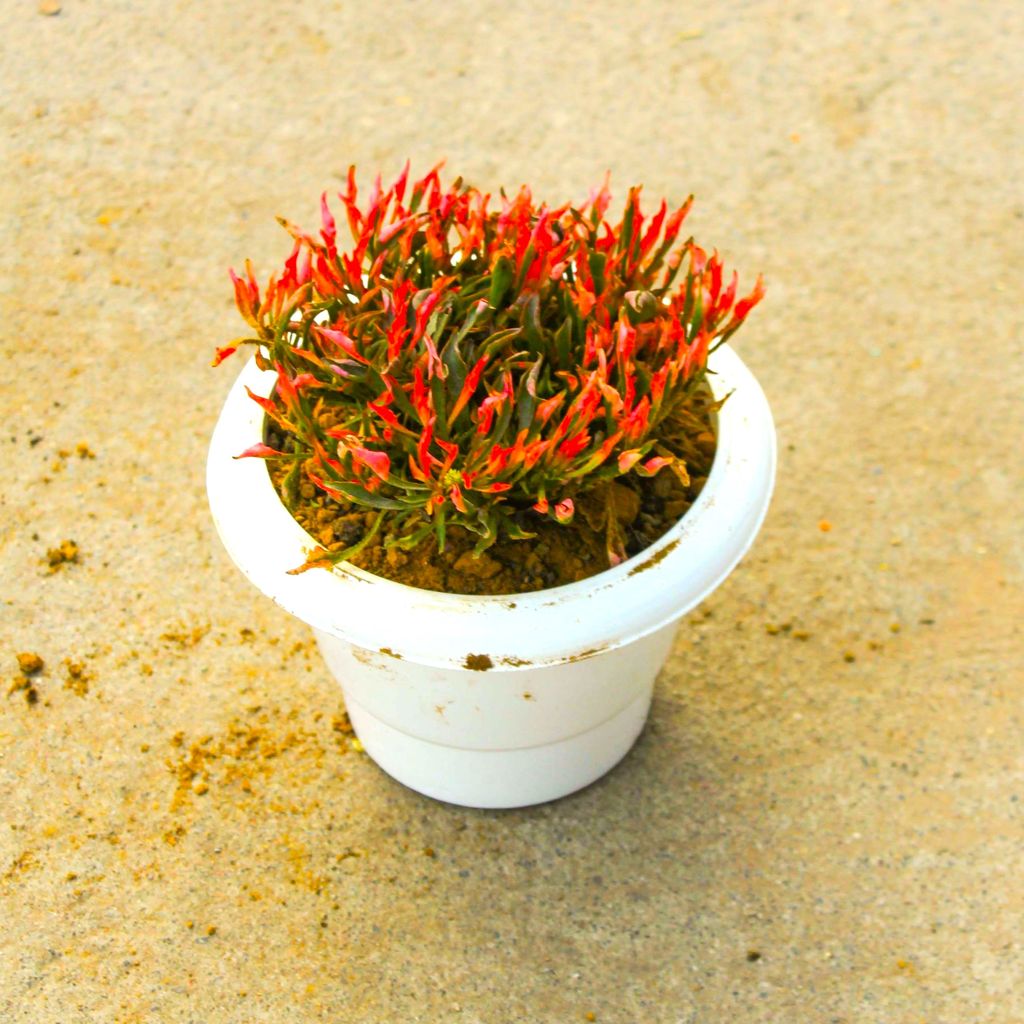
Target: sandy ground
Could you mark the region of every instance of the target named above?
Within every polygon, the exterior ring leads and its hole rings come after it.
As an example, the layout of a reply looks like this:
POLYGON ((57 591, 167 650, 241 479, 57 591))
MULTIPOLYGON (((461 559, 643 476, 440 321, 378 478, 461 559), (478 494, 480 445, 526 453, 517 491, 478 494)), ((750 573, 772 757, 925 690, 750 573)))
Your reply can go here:
POLYGON ((397 4, 124 2, 8 0, 1 6, 0 397, 0 649, 5 693, 21 650, 45 659, 36 704, 0 693, 0 1017, 5 1022, 479 1022, 973 1024, 1024 1020, 1024 809, 1021 528, 1024 13, 1018 3, 682 4, 397 4), (234 368, 208 369, 212 348, 237 333, 226 270, 250 255, 265 273, 288 249, 274 214, 312 223, 320 190, 337 186, 348 164, 393 175, 407 156, 423 171, 437 158, 488 189, 527 181, 551 199, 581 198, 609 167, 620 190, 642 181, 651 197, 698 195, 692 230, 749 275, 764 271, 770 293, 736 341, 775 408, 782 452, 776 500, 754 551, 700 612, 683 624, 644 736, 628 759, 600 784, 554 805, 502 814, 432 804, 389 780, 331 724, 343 706, 303 627, 250 588, 220 550, 201 486, 205 445, 234 368), (79 560, 48 573, 45 552, 67 538, 80 545, 79 560))

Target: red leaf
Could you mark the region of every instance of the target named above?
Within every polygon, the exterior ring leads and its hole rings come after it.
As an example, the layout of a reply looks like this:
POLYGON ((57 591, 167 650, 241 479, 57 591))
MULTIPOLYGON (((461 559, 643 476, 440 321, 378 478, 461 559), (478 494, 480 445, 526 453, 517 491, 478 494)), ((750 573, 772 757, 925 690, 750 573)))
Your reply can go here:
POLYGON ((290 408, 298 403, 298 394, 292 382, 284 368, 281 364, 275 362, 275 367, 278 377, 277 390, 285 404, 290 408))
POLYGON ((695 367, 699 368, 706 364, 707 357, 710 341, 710 334, 702 327, 697 336, 688 349, 683 365, 684 377, 688 378, 695 367))
POLYGON ((405 434, 411 434, 412 432, 402 425, 394 411, 386 403, 390 400, 386 394, 381 397, 380 402, 367 402, 367 407, 372 411, 391 428, 395 429, 405 434))
POLYGON ((453 504, 459 512, 466 513, 468 509, 461 490, 458 484, 453 484, 449 491, 449 495, 453 504))
POLYGON ((362 447, 353 445, 348 449, 357 461, 368 468, 385 482, 389 479, 390 469, 390 460, 387 454, 362 447))
POLYGON ((345 206, 351 234, 354 239, 358 239, 361 230, 363 217, 356 204, 357 190, 355 179, 355 169, 354 165, 349 168, 347 179, 347 192, 339 195, 345 206))
POLYGON ((624 363, 630 360, 636 348, 637 331, 631 327, 625 319, 619 321, 617 336, 617 343, 616 348, 618 357, 624 363))
POLYGON ((344 494, 331 487, 318 475, 311 471, 307 468, 306 473, 310 481, 318 488, 322 490, 331 497, 338 501, 345 502, 349 500, 344 494))
POLYGON ((649 398, 645 395, 624 420, 622 424, 624 434, 627 439, 632 440, 639 438, 646 432, 649 423, 650 405, 649 398))
POLYGON ((354 340, 343 331, 334 329, 317 326, 315 330, 318 335, 340 348, 353 358, 362 363, 369 363, 358 349, 354 340))
POLYGON ((396 203, 400 204, 404 196, 410 168, 410 162, 407 160, 399 177, 393 185, 391 190, 395 196, 396 203))
POLYGON ((737 322, 742 322, 748 314, 752 308, 758 304, 764 296, 765 289, 762 275, 759 275, 754 288, 750 294, 736 303, 733 313, 733 320, 737 322))
POLYGON ((596 217, 596 222, 600 222, 604 215, 611 201, 611 194, 609 189, 610 171, 607 171, 601 188, 592 190, 588 202, 591 206, 596 217))
POLYGON ((652 220, 647 230, 643 236, 640 247, 640 255, 642 259, 650 250, 653 246, 658 236, 665 218, 667 210, 667 204, 663 198, 658 212, 652 220))
POLYGON ((250 398, 263 408, 267 412, 273 415, 278 413, 277 408, 272 400, 255 394, 246 386, 245 390, 248 394, 250 398))
POLYGON ((211 364, 214 367, 218 366, 227 358, 237 351, 239 346, 235 345, 229 345, 216 350, 215 356, 211 364))
POLYGON ((236 306, 245 321, 256 328, 258 324, 257 315, 260 303, 258 286, 252 276, 251 265, 247 262, 247 279, 243 280, 232 270, 228 271, 234 287, 236 306))
POLYGON ((427 322, 434 309, 441 297, 440 290, 435 281, 435 286, 423 299, 416 310, 416 319, 413 342, 417 342, 425 332, 427 322))
POLYGON ((647 477, 654 476, 663 468, 671 464, 672 459, 660 456, 656 456, 644 462, 637 471, 640 476, 647 477))
POLYGON ((429 478, 419 466, 411 454, 408 457, 408 465, 410 473, 414 479, 422 483, 429 483, 429 478))
POLYGON ((432 415, 429 420, 424 420, 424 430, 417 445, 417 456, 420 468, 425 478, 430 476, 433 466, 439 461, 430 454, 429 448, 433 438, 433 428, 436 418, 432 415))
POLYGON ((247 449, 235 457, 237 459, 253 457, 264 458, 286 455, 284 453, 272 448, 261 442, 247 449))
POLYGON ((534 418, 536 423, 543 426, 559 408, 566 398, 564 391, 540 402, 537 407, 534 418))
POLYGON ((710 301, 705 305, 713 310, 715 307, 721 290, 722 274, 722 263, 716 249, 712 255, 708 263, 707 270, 710 279, 708 283, 708 292, 710 301))
POLYGON ((563 441, 559 446, 558 452, 569 460, 580 454, 587 446, 591 440, 589 435, 586 431, 582 431, 563 441))
POLYGON ((678 235, 682 224, 691 209, 694 199, 691 194, 684 203, 669 219, 665 229, 665 241, 671 243, 678 235))
POLYGON ((432 392, 425 382, 422 372, 419 367, 415 367, 413 373, 413 386, 410 401, 414 409, 421 421, 425 426, 433 421, 436 416, 433 404, 432 392))
POLYGON ((336 223, 327 203, 327 195, 325 191, 321 197, 321 215, 322 227, 321 234, 330 258, 334 259, 337 253, 336 244, 336 223))
POLYGON ((689 272, 694 275, 698 275, 702 274, 707 262, 707 253, 700 247, 693 243, 689 245, 690 261, 690 268, 689 272))
POLYGON ((443 473, 452 467, 459 454, 459 446, 454 443, 448 442, 439 437, 434 439, 438 447, 442 450, 445 455, 445 460, 443 464, 443 473))
POLYGON ((487 363, 487 357, 480 357, 468 374, 455 404, 448 416, 448 425, 450 428, 472 396, 476 389, 487 363))
POLYGON ((636 449, 624 452, 617 458, 619 473, 626 473, 643 457, 643 453, 639 450, 636 449))
POLYGON ((734 302, 738 283, 738 275, 734 270, 729 285, 726 289, 720 296, 714 308, 711 312, 711 316, 716 319, 728 313, 734 302))
POLYGON ((393 238, 406 228, 415 218, 409 217, 398 220, 380 231, 378 241, 380 245, 385 246, 393 238))

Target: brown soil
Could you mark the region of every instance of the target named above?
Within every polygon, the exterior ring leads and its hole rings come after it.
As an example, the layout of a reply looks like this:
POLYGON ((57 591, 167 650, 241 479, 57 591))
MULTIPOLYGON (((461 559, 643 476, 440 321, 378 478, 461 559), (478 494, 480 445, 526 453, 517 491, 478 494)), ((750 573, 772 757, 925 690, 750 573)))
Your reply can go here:
MULTIPOLYGON (((608 569, 607 539, 609 530, 622 532, 629 557, 641 552, 669 530, 695 501, 707 479, 715 453, 714 406, 705 392, 685 415, 689 429, 680 432, 673 447, 683 455, 690 482, 686 484, 666 468, 650 479, 631 474, 575 497, 576 514, 571 524, 561 525, 530 512, 523 512, 524 524, 537 535, 531 540, 500 540, 478 557, 472 553, 478 537, 456 526, 448 529, 443 553, 432 536, 408 552, 389 545, 387 520, 372 541, 351 562, 365 571, 409 586, 451 593, 477 595, 506 595, 550 588, 582 580, 608 569)), ((300 485, 298 502, 291 512, 323 551, 340 551, 357 543, 374 522, 378 513, 328 498, 307 480, 300 485)), ((287 467, 268 461, 270 475, 279 493, 287 467)), ((277 448, 286 442, 268 427, 267 442, 277 448)))

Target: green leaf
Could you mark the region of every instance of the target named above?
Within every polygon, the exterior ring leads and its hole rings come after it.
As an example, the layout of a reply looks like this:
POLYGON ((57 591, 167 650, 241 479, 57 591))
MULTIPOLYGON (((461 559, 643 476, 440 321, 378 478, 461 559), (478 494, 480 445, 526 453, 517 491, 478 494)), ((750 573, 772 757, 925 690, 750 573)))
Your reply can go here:
POLYGON ((515 402, 506 402, 499 415, 491 435, 491 443, 501 443, 504 439, 506 433, 511 420, 513 409, 515 402))
POLYGON ((448 372, 447 390, 450 398, 456 399, 460 394, 468 372, 468 366, 461 348, 462 343, 483 311, 475 305, 467 316, 463 325, 456 334, 451 337, 444 347, 441 353, 441 359, 448 372))
POLYGON ((645 290, 633 290, 625 293, 624 297, 627 315, 630 321, 634 325, 645 323, 657 316, 660 308, 660 304, 652 292, 645 290))
POLYGON ((694 291, 693 309, 689 324, 691 340, 695 336, 703 320, 703 289, 698 286, 694 291))
POLYGON ((571 316, 566 318, 554 335, 554 340, 557 357, 557 363, 560 368, 567 368, 569 364, 569 355, 572 343, 573 325, 573 320, 571 316))
POLYGON ((433 518, 433 525, 437 541, 438 551, 443 553, 445 549, 446 529, 446 509, 443 504, 435 512, 433 518))
POLYGON ((432 339, 438 339, 442 336, 452 312, 450 306, 443 309, 437 307, 428 319, 426 331, 432 339))
POLYGON ((432 394, 434 407, 437 415, 436 431, 446 439, 445 426, 447 419, 447 405, 446 382, 440 377, 435 376, 428 382, 432 394))
POLYGON ((403 550, 409 550, 415 547, 428 537, 434 530, 433 524, 428 523, 407 536, 387 541, 385 546, 389 548, 393 547, 403 550))
POLYGON ((442 361, 447 371, 447 389, 449 398, 456 400, 460 394, 468 372, 468 367, 459 349, 457 339, 453 339, 445 348, 441 356, 442 361))
POLYGON ((626 253, 632 244, 632 239, 634 216, 635 212, 631 192, 624 216, 621 232, 618 241, 618 250, 626 253))
POLYGON ((498 257, 492 272, 491 283, 488 298, 489 305, 495 309, 499 307, 513 280, 514 266, 511 260, 504 254, 498 257))
POLYGON ((451 343, 458 346, 464 339, 480 317, 490 311, 486 307, 481 308, 474 302, 472 307, 466 317, 462 326, 454 336, 451 343))
POLYGON ((528 374, 524 375, 520 380, 515 401, 517 413, 517 426, 520 431, 526 429, 531 425, 537 404, 537 394, 536 387, 544 357, 540 356, 533 364, 528 374))
MULTIPOLYGON (((433 488, 418 481, 412 480, 393 469, 389 475, 388 484, 400 492, 420 492, 425 496, 432 492, 433 488)), ((412 504, 414 500, 410 494, 409 499, 397 498, 395 500, 403 501, 407 504, 412 504)), ((423 503, 416 499, 416 505, 423 503)))
POLYGON ((505 536, 512 540, 525 540, 534 538, 537 533, 528 531, 511 518, 505 518, 505 536))
POLYGON ((531 352, 536 353, 543 351, 543 336, 539 313, 540 302, 538 295, 534 294, 528 300, 524 309, 523 320, 524 337, 531 352))
POLYGON ((285 505, 290 511, 294 509, 298 500, 298 491, 302 462, 301 458, 296 458, 291 468, 283 480, 281 486, 281 492, 285 505))
POLYGON ((527 246, 522 258, 516 278, 514 288, 515 297, 520 295, 528 272, 536 256, 536 250, 531 241, 527 246))
POLYGON ((500 330, 490 335, 483 344, 480 355, 490 362, 509 341, 522 333, 522 328, 517 326, 500 330))
POLYGON ((588 258, 588 263, 591 275, 593 279, 595 295, 599 295, 605 290, 605 269, 607 258, 605 254, 600 252, 591 252, 588 258))
POLYGON ((486 512, 481 511, 479 515, 479 526, 475 529, 480 538, 474 546, 473 554, 478 556, 494 544, 498 537, 498 513, 494 511, 486 512))
POLYGON ((396 499, 373 493, 358 485, 344 482, 332 482, 331 487, 343 494, 356 504, 379 509, 407 510, 413 504, 419 504, 419 502, 408 501, 404 502, 396 499))

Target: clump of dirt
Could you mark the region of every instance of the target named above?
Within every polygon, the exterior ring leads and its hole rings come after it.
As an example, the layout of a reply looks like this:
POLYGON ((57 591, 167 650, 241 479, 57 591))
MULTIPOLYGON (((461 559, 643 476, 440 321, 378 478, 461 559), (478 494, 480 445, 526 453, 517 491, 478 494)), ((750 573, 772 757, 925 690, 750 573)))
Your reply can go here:
POLYGON ((66 564, 77 562, 79 553, 78 545, 72 540, 64 540, 56 547, 47 550, 45 561, 51 574, 57 572, 66 564))
POLYGON ((39 695, 32 681, 28 676, 20 675, 13 680, 8 690, 8 696, 18 692, 23 693, 27 704, 32 706, 38 703, 39 695))
POLYGON ((89 693, 89 681, 91 677, 82 663, 65 659, 64 663, 66 674, 64 688, 70 690, 78 696, 83 697, 89 693))
POLYGON ((31 652, 17 653, 17 659, 20 671, 27 676, 33 675, 41 672, 44 667, 44 661, 38 654, 31 652))
MULTIPOLYGON (((693 504, 708 478, 716 449, 715 414, 718 406, 706 388, 675 416, 668 441, 685 468, 678 476, 666 468, 650 479, 629 474, 573 497, 577 512, 569 525, 560 525, 527 509, 520 514, 520 525, 536 536, 527 540, 500 540, 478 556, 473 553, 478 537, 463 528, 449 527, 443 552, 432 534, 413 549, 404 551, 393 545, 386 512, 381 529, 351 563, 375 575, 418 588, 467 595, 503 595, 542 590, 582 580, 608 569, 610 539, 623 540, 628 557, 640 553, 668 531, 693 504)), ((338 552, 359 543, 375 523, 378 512, 328 497, 307 479, 302 479, 292 514, 325 552, 338 552)), ((269 460, 267 465, 276 489, 282 494, 287 466, 269 460)), ((279 450, 288 450, 291 441, 269 424, 266 442, 279 450)), ((309 562, 317 561, 313 550, 309 562)))
POLYGON ((35 676, 39 675, 44 669, 44 661, 39 655, 33 652, 23 652, 16 655, 20 674, 14 678, 9 687, 7 693, 8 697, 16 693, 22 693, 28 705, 33 706, 39 702, 39 694, 35 686, 35 676))

